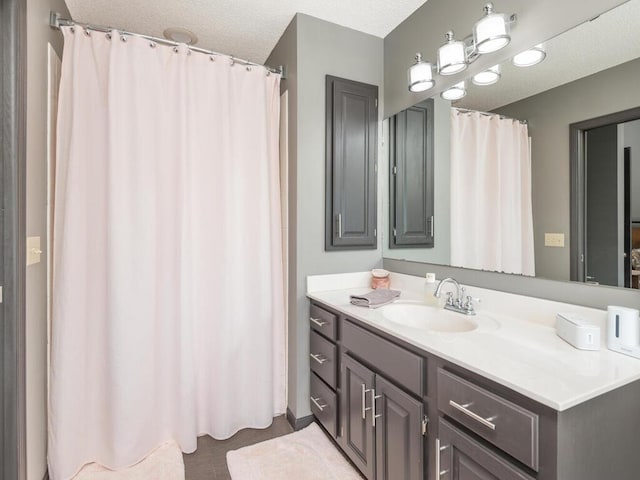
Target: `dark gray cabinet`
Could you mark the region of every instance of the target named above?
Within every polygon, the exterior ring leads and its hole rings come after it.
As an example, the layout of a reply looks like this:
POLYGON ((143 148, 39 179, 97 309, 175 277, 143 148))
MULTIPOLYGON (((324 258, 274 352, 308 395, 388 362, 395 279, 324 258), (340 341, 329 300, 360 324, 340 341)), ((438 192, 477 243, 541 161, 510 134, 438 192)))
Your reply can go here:
POLYGON ((368 480, 423 480, 423 435, 426 431, 426 420, 423 416, 423 404, 406 393, 347 354, 343 354, 341 360, 342 383, 341 400, 341 424, 343 429, 340 442, 345 452, 368 480))
POLYGON ((434 139, 433 100, 429 99, 405 110, 392 117, 389 124, 390 160, 390 248, 434 248, 434 139))
POLYGON ((377 162, 378 87, 362 83, 330 76, 326 76, 326 197, 325 250, 358 249, 377 249, 377 213, 376 190, 377 162))
POLYGON ((438 477, 449 480, 533 480, 533 478, 519 470, 503 459, 445 420, 439 419, 439 468, 438 477))

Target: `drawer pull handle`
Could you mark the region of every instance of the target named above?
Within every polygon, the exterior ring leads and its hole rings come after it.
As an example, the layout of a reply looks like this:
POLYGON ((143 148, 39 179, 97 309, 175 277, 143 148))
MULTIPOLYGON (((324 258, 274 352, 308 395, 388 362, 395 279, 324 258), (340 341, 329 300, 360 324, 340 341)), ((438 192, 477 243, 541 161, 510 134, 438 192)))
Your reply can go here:
POLYGON ((327 405, 326 403, 322 404, 320 404, 321 397, 315 398, 312 396, 311 395, 310 399, 321 412, 325 410, 323 409, 328 406, 327 405))
POLYGON ((376 400, 381 398, 383 396, 381 395, 376 395, 375 390, 374 388, 370 389, 371 394, 372 410, 372 427, 376 428, 376 419, 382 417, 382 414, 376 414, 376 400))
POLYGON ((497 417, 490 417, 486 419, 466 408, 472 404, 461 405, 452 400, 450 400, 448 404, 466 415, 492 430, 496 431, 496 425, 490 421, 497 417))
POLYGON ((325 363, 328 359, 324 355, 320 354, 315 354, 311 353, 310 356, 311 358, 321 365, 325 363))
POLYGON ((310 321, 317 325, 317 326, 321 327, 325 326, 328 322, 324 321, 311 317, 310 316, 310 321))
POLYGON ((366 411, 370 410, 372 408, 370 407, 366 407, 366 393, 370 392, 371 390, 366 388, 366 384, 361 384, 361 409, 362 419, 366 421, 366 411))

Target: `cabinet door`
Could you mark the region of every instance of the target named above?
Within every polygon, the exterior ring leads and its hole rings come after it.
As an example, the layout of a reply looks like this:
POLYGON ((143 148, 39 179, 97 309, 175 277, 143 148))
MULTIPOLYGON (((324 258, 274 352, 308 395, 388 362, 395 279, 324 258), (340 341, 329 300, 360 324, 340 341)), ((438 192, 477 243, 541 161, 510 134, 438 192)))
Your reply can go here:
POLYGON ((390 248, 434 248, 434 187, 433 100, 429 99, 399 113, 390 119, 390 203, 390 248))
POLYGON ((377 103, 378 87, 348 80, 326 76, 326 205, 325 250, 352 249, 377 249, 376 229, 377 215, 376 187, 377 129, 378 120, 377 103))
POLYGON ((440 478, 454 480, 533 480, 533 479, 505 460, 492 452, 473 439, 444 420, 440 418, 439 427, 439 449, 436 453, 439 457, 439 467, 435 478, 440 478))
POLYGON ((371 413, 371 392, 374 385, 374 373, 344 353, 341 359, 341 390, 340 394, 341 410, 341 426, 342 430, 340 440, 342 448, 367 479, 374 479, 374 438, 371 413))
POLYGON ((376 480, 423 480, 424 467, 423 462, 423 435, 422 430, 423 404, 400 390, 380 376, 376 376, 375 396, 380 398, 374 399, 375 404, 372 414, 375 419, 376 447, 376 480))

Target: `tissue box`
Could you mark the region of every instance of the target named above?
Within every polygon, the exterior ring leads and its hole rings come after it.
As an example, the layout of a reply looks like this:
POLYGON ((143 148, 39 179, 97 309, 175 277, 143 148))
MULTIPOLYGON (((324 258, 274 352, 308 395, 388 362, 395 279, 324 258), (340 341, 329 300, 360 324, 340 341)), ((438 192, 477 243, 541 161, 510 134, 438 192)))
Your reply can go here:
POLYGON ((556 317, 556 332, 558 336, 576 348, 583 350, 600 350, 600 327, 590 324, 577 314, 567 313, 558 313, 556 317))

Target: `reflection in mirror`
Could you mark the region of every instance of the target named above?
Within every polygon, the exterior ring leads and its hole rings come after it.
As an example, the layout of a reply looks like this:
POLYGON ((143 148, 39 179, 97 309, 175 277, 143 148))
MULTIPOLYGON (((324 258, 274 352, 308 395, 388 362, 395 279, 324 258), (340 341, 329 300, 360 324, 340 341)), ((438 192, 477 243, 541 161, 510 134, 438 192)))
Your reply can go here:
MULTIPOLYGON (((533 225, 533 255, 535 276, 543 278, 584 281, 624 287, 637 285, 637 269, 640 265, 631 261, 639 256, 640 228, 640 132, 639 123, 630 118, 614 123, 616 149, 606 164, 598 166, 591 156, 582 160, 593 175, 585 177, 585 183, 574 185, 576 191, 602 192, 595 195, 582 197, 585 207, 581 218, 572 217, 571 182, 579 174, 571 168, 570 126, 640 106, 640 89, 636 86, 640 73, 640 32, 636 24, 640 14, 640 0, 632 0, 545 43, 546 57, 543 62, 528 68, 515 67, 511 62, 501 65, 501 78, 495 85, 477 86, 466 80, 467 96, 453 103, 454 107, 492 113, 508 118, 526 121, 531 148, 531 198, 533 225), (604 187, 605 176, 597 173, 599 168, 608 174, 608 184, 604 187), (582 264, 581 275, 572 265, 572 261, 582 264), (580 236, 571 225, 580 225, 580 236), (584 243, 577 245, 582 235, 584 243)), ((450 143, 451 131, 449 102, 435 98, 435 240, 433 248, 408 250, 385 248, 384 257, 445 264, 454 264, 452 247, 458 236, 473 237, 469 232, 449 237, 442 230, 452 231, 454 219, 473 222, 476 216, 469 212, 474 203, 468 199, 460 206, 449 205, 451 190, 461 176, 466 183, 488 172, 482 170, 453 172, 455 160, 449 154, 441 159, 443 143, 450 143), (443 199, 447 208, 441 208, 443 199)), ((585 128, 581 131, 585 142, 598 142, 598 134, 585 128)), ((504 266, 467 265, 474 268, 508 271, 504 266)), ((497 212, 483 212, 483 217, 498 221, 497 212)), ((514 233, 507 241, 520 242, 518 234, 514 233)), ((596 146, 590 145, 589 150, 593 153, 596 146)))

